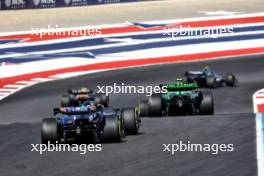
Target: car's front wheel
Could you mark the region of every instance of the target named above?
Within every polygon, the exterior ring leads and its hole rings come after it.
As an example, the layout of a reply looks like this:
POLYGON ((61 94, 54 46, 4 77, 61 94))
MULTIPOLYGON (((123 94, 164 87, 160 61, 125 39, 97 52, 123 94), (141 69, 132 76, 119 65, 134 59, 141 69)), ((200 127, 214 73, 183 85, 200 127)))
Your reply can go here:
POLYGON ((216 86, 216 79, 212 76, 208 76, 206 79, 206 87, 211 88, 215 88, 216 86))
POLYGON ((227 86, 235 86, 236 82, 236 78, 233 74, 229 73, 226 75, 226 82, 227 86))
POLYGON ((138 104, 139 114, 140 116, 145 117, 149 115, 148 110, 148 101, 144 100, 145 101, 140 101, 138 104))
POLYGON ((121 117, 123 118, 124 122, 124 129, 127 135, 128 134, 138 134, 139 129, 141 125, 141 121, 140 118, 136 112, 135 109, 131 108, 126 108, 124 109, 123 109, 121 113, 121 117))
POLYGON ((152 94, 148 101, 148 104, 149 116, 161 116, 162 114, 162 99, 161 94, 152 94))

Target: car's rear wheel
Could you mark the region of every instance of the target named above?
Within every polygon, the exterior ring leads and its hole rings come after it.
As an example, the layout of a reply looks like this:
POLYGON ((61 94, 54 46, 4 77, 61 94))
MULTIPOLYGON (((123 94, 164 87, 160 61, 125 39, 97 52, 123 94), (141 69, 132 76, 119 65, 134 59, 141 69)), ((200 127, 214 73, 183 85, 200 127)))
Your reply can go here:
POLYGON ((236 78, 233 74, 229 73, 226 75, 226 84, 229 86, 235 86, 236 82, 236 78))
POLYGON ((123 118, 124 124, 124 129, 127 135, 128 134, 138 134, 138 133, 141 123, 140 117, 136 114, 135 109, 131 108, 127 108, 123 109, 121 113, 121 117, 123 118))
POLYGON ((54 118, 46 118, 42 120, 41 135, 41 140, 43 144, 47 144, 49 140, 51 142, 49 143, 55 144, 57 140, 57 142, 59 142, 61 141, 60 134, 59 126, 56 119, 54 118))
POLYGON ((148 104, 149 116, 161 116, 162 114, 162 101, 161 94, 152 94, 148 101, 148 104))
POLYGON ((145 101, 140 101, 138 105, 139 113, 140 116, 144 117, 149 115, 148 110, 148 101, 144 100, 145 101))
POLYGON ((95 96, 94 100, 97 104, 101 104, 105 106, 106 107, 110 106, 109 105, 109 96, 106 95, 101 93, 97 93, 95 96))
POLYGON ((210 92, 202 92, 202 99, 200 105, 200 107, 199 111, 201 115, 210 115, 214 114, 214 101, 213 94, 210 92))
POLYGON ((105 125, 103 137, 103 141, 108 142, 121 142, 122 140, 122 135, 123 137, 122 131, 123 133, 123 127, 124 129, 121 119, 117 116, 109 116, 105 118, 105 125))

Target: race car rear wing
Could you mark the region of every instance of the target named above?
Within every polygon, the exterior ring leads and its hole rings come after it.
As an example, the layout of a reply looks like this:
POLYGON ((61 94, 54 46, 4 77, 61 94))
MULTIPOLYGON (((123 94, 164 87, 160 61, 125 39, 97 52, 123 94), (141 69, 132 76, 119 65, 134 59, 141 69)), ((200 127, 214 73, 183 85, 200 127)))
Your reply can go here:
POLYGON ((68 93, 71 94, 77 95, 80 94, 87 94, 94 93, 92 92, 94 91, 90 90, 83 92, 85 91, 75 90, 68 90, 68 93))
POLYGON ((187 83, 181 82, 177 82, 174 84, 161 84, 160 87, 163 87, 169 91, 181 91, 194 90, 200 87, 198 85, 197 83, 187 83))
POLYGON ((53 111, 53 115, 61 114, 72 115, 78 115, 85 114, 89 114, 102 109, 103 108, 99 106, 99 108, 97 105, 97 109, 93 111, 89 109, 90 110, 80 110, 66 111, 61 109, 63 108, 54 108, 53 111))

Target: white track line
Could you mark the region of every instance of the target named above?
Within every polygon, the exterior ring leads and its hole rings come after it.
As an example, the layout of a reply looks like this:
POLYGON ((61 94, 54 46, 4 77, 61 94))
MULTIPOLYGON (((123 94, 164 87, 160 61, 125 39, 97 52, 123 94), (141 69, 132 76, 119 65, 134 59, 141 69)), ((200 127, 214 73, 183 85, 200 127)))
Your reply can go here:
POLYGON ((10 84, 6 85, 5 84, 4 88, 19 88, 24 87, 24 85, 10 84))
POLYGON ((30 84, 34 84, 38 82, 35 81, 19 81, 15 83, 17 84, 26 85, 30 84))
POLYGON ((10 89, 0 88, 0 92, 12 92, 16 89, 10 89))
POLYGON ((41 82, 55 80, 52 78, 35 78, 30 80, 35 81, 41 82))

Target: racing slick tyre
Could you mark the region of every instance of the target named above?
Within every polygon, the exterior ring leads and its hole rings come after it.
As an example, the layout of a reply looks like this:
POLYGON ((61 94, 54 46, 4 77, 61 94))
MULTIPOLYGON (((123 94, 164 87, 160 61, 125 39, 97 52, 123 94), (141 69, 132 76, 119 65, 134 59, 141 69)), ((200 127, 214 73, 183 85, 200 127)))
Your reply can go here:
POLYGON ((121 117, 123 118, 124 124, 124 129, 126 134, 138 134, 139 129, 141 124, 141 122, 140 118, 136 112, 136 110, 132 108, 124 108, 121 113, 121 117))
POLYGON ((191 83, 192 82, 188 75, 187 75, 182 78, 182 79, 184 83, 191 83))
POLYGON ((199 111, 200 115, 213 115, 214 113, 214 103, 213 94, 210 92, 202 92, 202 99, 200 104, 200 108, 199 111))
POLYGON ((152 94, 148 101, 148 104, 149 116, 161 116, 162 114, 162 99, 160 94, 152 94))
POLYGON ((41 140, 42 144, 48 144, 48 141, 50 141, 50 143, 55 144, 56 142, 56 140, 59 144, 61 140, 60 136, 59 127, 56 119, 54 118, 46 118, 42 120, 41 135, 41 140))
POLYGON ((61 99, 61 107, 69 107, 73 105, 72 98, 68 95, 63 95, 61 99))
POLYGON ((97 104, 101 104, 105 106, 103 107, 108 107, 109 105, 109 96, 105 95, 106 94, 97 93, 95 96, 94 100, 96 103, 97 104))
POLYGON ((140 101, 138 105, 139 113, 140 116, 144 117, 149 115, 148 110, 148 103, 145 99, 144 101, 140 101))
POLYGON ((210 76, 208 77, 206 77, 206 87, 210 88, 214 88, 216 85, 216 79, 214 77, 210 76))
POLYGON ((109 116, 105 118, 105 125, 103 137, 103 141, 106 142, 120 142, 122 141, 123 133, 124 129, 122 120, 117 116, 109 116))
POLYGON ((229 73, 226 75, 226 85, 229 86, 235 86, 236 82, 236 78, 233 74, 229 73))

